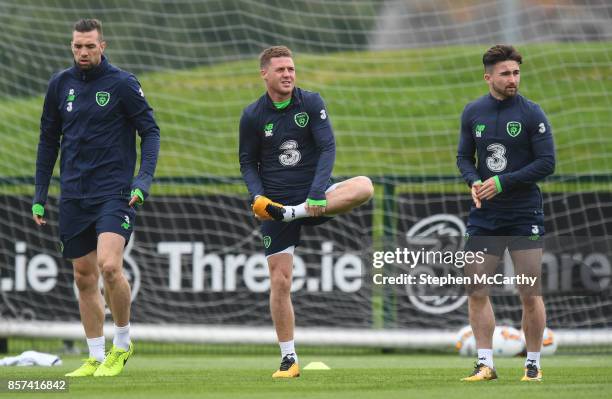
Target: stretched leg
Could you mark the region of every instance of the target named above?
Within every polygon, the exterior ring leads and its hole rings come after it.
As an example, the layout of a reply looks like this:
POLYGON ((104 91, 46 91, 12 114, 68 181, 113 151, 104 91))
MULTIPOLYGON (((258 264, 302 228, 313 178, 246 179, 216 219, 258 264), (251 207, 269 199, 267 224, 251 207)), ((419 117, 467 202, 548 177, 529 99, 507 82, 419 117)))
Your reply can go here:
POLYGON ((327 205, 324 214, 329 216, 346 213, 370 200, 374 193, 373 185, 370 179, 364 176, 357 176, 338 183, 336 188, 326 194, 327 205))
POLYGON ((326 200, 327 204, 324 206, 309 206, 306 202, 293 206, 267 205, 266 209, 273 218, 287 222, 306 217, 331 216, 346 213, 370 200, 375 192, 371 181, 368 177, 362 176, 357 176, 338 183, 329 188, 326 194, 326 200))

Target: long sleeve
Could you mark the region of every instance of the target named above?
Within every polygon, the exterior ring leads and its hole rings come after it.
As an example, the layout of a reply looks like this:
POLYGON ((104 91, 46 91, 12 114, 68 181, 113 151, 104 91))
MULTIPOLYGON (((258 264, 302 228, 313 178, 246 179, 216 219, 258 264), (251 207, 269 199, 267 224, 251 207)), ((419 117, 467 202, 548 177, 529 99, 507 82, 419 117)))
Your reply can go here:
POLYGON ((150 190, 158 159, 160 147, 160 130, 154 118, 153 111, 146 100, 144 94, 138 81, 132 74, 122 86, 123 90, 122 95, 123 106, 129 120, 136 128, 141 139, 141 160, 138 174, 134 179, 132 183, 132 189, 140 189, 146 197, 150 190))
POLYGON ((258 195, 263 195, 264 191, 263 184, 259 174, 260 152, 260 139, 256 130, 252 128, 247 115, 244 112, 240 120, 239 133, 239 160, 241 173, 249 192, 251 199, 258 195))
POLYGON ((321 97, 317 95, 316 100, 311 109, 310 115, 311 121, 311 130, 318 150, 320 155, 318 161, 314 178, 307 198, 315 200, 324 200, 326 186, 331 177, 335 161, 336 149, 333 131, 325 105, 321 97))
POLYGON ((537 107, 530 122, 529 128, 529 132, 532 151, 534 156, 534 160, 520 169, 510 173, 504 174, 499 176, 500 183, 503 190, 510 189, 518 185, 536 183, 554 172, 555 166, 555 150, 551 127, 544 113, 539 106, 537 107))
POLYGON ((47 199, 49 185, 60 146, 61 128, 61 116, 58 108, 57 89, 57 81, 52 78, 49 84, 45 98, 41 117, 39 142, 37 150, 37 154, 35 178, 35 193, 33 202, 44 205, 47 199))
POLYGON ((463 178, 470 188, 474 182, 480 180, 475 163, 476 163, 475 155, 476 151, 476 146, 473 138, 469 121, 466 110, 464 110, 461 119, 461 128, 457 156, 457 166, 460 171, 463 178))

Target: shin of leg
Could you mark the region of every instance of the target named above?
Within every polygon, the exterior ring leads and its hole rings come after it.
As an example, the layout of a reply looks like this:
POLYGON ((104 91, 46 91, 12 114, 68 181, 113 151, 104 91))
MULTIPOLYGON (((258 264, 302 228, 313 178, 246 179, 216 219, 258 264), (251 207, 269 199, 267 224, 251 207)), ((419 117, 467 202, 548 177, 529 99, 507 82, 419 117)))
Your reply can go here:
POLYGON ((475 294, 468 297, 469 310, 469 319, 476 342, 477 348, 492 348, 492 338, 495 327, 495 319, 491 304, 488 296, 475 294))
POLYGON ((79 292, 79 309, 83 326, 85 331, 86 337, 91 338, 99 337, 103 335, 104 310, 99 284, 99 273, 96 263, 96 252, 92 251, 90 254, 72 261, 74 273, 75 282, 79 292))
POLYGON ((544 303, 541 296, 521 296, 523 308, 522 327, 525 335, 526 345, 527 352, 539 352, 542 346, 543 334, 546 322, 546 317, 544 303))
POLYGON ((326 194, 327 203, 326 214, 329 215, 333 215, 345 213, 363 204, 371 199, 374 193, 374 188, 370 178, 363 176, 358 176, 339 183, 338 187, 334 190, 326 194))
POLYGON ((516 274, 536 278, 536 282, 534 286, 524 285, 517 287, 519 291, 523 308, 522 326, 524 331, 527 349, 528 352, 539 352, 541 349, 543 334, 546 322, 546 317, 544 303, 541 294, 541 270, 542 248, 510 251, 511 256, 516 274))
MULTIPOLYGON (((495 318, 489 297, 490 287, 485 284, 478 284, 474 283, 468 287, 469 298, 468 299, 470 324, 476 340, 477 348, 492 349, 492 339, 495 327, 495 318)), ((485 255, 483 263, 473 263, 465 266, 465 275, 475 282, 476 276, 488 276, 493 274, 499 261, 499 256, 485 255)))
POLYGON ((102 233, 98 238, 98 266, 102 274, 104 281, 105 293, 115 324, 119 326, 123 326, 129 323, 131 295, 129 285, 123 273, 123 251, 125 240, 122 236, 114 233, 102 233))
POLYGON ((290 293, 292 280, 293 255, 282 253, 268 257, 268 262, 270 274, 270 282, 271 286, 270 293, 270 305, 271 313, 279 341, 289 341, 293 339, 294 323, 294 316, 290 293))

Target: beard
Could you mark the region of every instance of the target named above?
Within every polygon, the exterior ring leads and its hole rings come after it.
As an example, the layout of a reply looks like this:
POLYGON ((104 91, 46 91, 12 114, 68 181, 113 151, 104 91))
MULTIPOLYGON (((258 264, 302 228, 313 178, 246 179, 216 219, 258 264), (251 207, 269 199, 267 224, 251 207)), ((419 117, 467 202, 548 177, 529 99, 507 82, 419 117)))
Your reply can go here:
POLYGON ((501 87, 494 84, 493 85, 493 90, 500 95, 506 98, 515 97, 518 92, 518 85, 517 85, 513 87, 501 87))
POLYGON ((89 59, 89 63, 84 65, 81 64, 76 60, 75 59, 75 63, 80 70, 84 71, 88 71, 96 67, 99 64, 95 64, 90 60, 89 59))

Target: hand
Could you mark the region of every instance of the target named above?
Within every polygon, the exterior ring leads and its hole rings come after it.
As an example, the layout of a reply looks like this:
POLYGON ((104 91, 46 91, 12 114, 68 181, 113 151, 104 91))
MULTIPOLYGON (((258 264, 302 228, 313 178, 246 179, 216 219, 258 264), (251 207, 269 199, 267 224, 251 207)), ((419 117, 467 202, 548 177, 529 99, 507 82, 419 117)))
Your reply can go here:
POLYGON ((472 199, 476 207, 477 208, 481 208, 482 204, 480 199, 478 196, 478 192, 482 185, 482 182, 478 181, 473 183, 471 189, 471 193, 472 199))
POLYGON ((132 196, 129 202, 129 206, 132 207, 136 204, 138 204, 140 199, 137 195, 133 195, 135 196, 132 196))
POLYGON ((327 200, 323 199, 324 200, 316 200, 307 198, 305 208, 307 212, 310 217, 318 217, 323 216, 326 210, 327 204, 327 200))
POLYGON ((137 188, 131 191, 131 198, 128 205, 132 207, 135 205, 142 205, 144 202, 144 196, 141 190, 137 188))
POLYGON ((33 219, 38 226, 43 226, 47 223, 45 219, 43 218, 44 214, 44 206, 38 203, 37 203, 33 205, 32 209, 32 213, 33 219))
POLYGON ((491 177, 484 182, 477 190, 477 195, 480 200, 491 200, 494 196, 498 194, 498 187, 496 183, 495 177, 491 177))
POLYGON ((318 217, 323 216, 326 210, 326 206, 312 205, 308 205, 308 203, 305 207, 305 208, 307 212, 310 217, 318 217))

